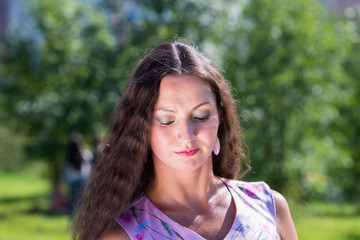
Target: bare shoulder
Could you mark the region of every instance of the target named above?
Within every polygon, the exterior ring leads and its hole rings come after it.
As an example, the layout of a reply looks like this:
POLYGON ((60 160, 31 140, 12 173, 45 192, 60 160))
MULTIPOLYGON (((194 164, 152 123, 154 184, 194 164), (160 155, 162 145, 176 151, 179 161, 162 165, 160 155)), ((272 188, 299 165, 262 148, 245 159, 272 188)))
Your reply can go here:
POLYGON ((291 212, 290 211, 288 204, 286 200, 283 196, 283 195, 278 192, 274 190, 272 190, 272 194, 274 198, 275 202, 276 210, 277 217, 282 217, 287 215, 287 212, 291 212))
POLYGON ((131 239, 124 229, 120 226, 119 227, 117 231, 105 234, 100 240, 131 240, 131 239))
POLYGON ((294 223, 292 219, 292 218, 288 204, 286 200, 279 192, 272 190, 272 193, 274 198, 276 210, 276 221, 280 236, 282 240, 296 240, 298 239, 294 223))

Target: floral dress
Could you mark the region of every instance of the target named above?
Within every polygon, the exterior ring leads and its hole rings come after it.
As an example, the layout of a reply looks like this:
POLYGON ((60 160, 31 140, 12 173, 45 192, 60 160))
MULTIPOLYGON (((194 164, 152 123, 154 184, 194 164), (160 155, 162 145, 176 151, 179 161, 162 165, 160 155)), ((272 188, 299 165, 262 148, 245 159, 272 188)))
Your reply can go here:
MULTIPOLYGON (((275 204, 270 189, 266 183, 262 182, 255 182, 251 183, 235 180, 222 179, 229 190, 231 194, 236 207, 236 215, 230 230, 224 239, 227 240, 241 240, 246 239, 273 240, 280 239, 275 220, 275 204)), ((165 240, 169 239, 196 240, 204 240, 204 238, 193 231, 179 224, 172 220, 160 210, 144 195, 143 197, 131 204, 129 208, 116 217, 117 222, 119 223, 133 240, 165 240)))

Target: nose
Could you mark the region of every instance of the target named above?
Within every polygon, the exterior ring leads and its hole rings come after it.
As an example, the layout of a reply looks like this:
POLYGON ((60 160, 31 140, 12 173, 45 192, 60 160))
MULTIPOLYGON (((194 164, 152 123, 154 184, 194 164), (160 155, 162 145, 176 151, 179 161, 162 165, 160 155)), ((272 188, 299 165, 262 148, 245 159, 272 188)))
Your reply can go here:
POLYGON ((181 142, 182 144, 182 145, 186 146, 190 144, 191 144, 192 141, 195 140, 196 132, 196 124, 189 120, 188 120, 186 121, 185 121, 181 124, 179 124, 177 132, 177 140, 181 142))

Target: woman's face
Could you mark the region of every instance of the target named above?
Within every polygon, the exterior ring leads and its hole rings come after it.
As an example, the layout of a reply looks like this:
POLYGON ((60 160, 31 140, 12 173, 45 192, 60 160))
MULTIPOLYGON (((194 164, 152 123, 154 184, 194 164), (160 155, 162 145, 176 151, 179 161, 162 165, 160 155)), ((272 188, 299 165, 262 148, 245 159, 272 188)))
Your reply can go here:
POLYGON ((212 162, 211 155, 216 140, 219 123, 219 119, 215 97, 211 90, 210 86, 204 81, 197 77, 189 75, 182 75, 178 76, 167 76, 163 78, 160 85, 159 96, 154 111, 154 118, 151 129, 150 144, 152 149, 155 168, 159 167, 183 171, 189 171, 197 169, 204 165, 211 166, 212 162))

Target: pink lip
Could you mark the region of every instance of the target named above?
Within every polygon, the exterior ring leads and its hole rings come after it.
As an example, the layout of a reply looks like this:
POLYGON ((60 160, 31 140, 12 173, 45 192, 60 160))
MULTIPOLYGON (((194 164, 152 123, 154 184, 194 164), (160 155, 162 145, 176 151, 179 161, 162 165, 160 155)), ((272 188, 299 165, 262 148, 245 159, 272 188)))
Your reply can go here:
POLYGON ((188 150, 179 152, 174 152, 177 154, 181 156, 189 157, 194 155, 200 150, 198 149, 192 149, 188 150))

